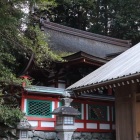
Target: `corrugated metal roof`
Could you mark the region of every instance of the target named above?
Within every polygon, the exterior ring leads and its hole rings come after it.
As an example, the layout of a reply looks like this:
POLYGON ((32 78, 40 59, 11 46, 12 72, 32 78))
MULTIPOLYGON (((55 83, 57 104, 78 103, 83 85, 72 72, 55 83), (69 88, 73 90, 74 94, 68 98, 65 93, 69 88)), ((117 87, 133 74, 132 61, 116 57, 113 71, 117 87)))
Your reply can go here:
POLYGON ((137 73, 140 73, 140 43, 138 43, 138 44, 129 49, 117 57, 113 59, 104 65, 102 66, 98 69, 91 73, 74 84, 67 88, 68 89, 76 89, 81 87, 85 87, 91 85, 102 83, 113 80, 117 80, 117 79, 129 76, 132 76, 137 73))

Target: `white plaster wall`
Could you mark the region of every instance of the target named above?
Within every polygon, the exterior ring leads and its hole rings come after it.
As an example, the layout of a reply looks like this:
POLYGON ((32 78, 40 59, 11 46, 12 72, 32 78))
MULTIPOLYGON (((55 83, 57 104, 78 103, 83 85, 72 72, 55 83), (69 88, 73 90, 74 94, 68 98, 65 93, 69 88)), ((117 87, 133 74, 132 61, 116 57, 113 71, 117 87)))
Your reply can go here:
POLYGON ((110 128, 110 124, 100 124, 99 127, 99 129, 109 130, 110 128))
POLYGON ((84 123, 75 123, 75 126, 78 128, 84 128, 84 123))
POLYGON ((86 126, 88 129, 97 129, 97 123, 87 123, 86 126))
POLYGON ((42 121, 41 123, 41 127, 54 127, 54 122, 46 122, 42 121))
POLYGON ((38 121, 27 121, 32 125, 30 126, 37 127, 38 125, 38 121))

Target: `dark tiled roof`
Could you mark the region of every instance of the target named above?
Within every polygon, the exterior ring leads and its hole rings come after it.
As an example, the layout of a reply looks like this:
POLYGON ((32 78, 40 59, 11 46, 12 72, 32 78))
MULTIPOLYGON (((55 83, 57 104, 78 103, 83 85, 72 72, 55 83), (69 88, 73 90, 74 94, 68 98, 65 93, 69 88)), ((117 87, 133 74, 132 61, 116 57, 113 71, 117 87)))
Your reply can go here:
POLYGON ((131 44, 130 40, 123 40, 105 36, 91 33, 84 31, 68 27, 54 23, 50 22, 43 22, 43 25, 45 33, 49 35, 50 41, 49 45, 51 49, 57 52, 66 52, 75 53, 81 51, 94 56, 98 57, 105 58, 107 54, 122 52, 126 51, 131 45, 131 44))
POLYGON ((51 28, 49 29, 60 31, 58 32, 63 32, 74 35, 74 36, 78 36, 91 39, 96 40, 98 41, 107 43, 112 44, 119 45, 117 46, 129 47, 131 46, 131 42, 130 40, 126 40, 118 39, 102 35, 92 33, 85 31, 84 31, 77 29, 69 27, 55 23, 51 22, 44 22, 44 27, 51 28))

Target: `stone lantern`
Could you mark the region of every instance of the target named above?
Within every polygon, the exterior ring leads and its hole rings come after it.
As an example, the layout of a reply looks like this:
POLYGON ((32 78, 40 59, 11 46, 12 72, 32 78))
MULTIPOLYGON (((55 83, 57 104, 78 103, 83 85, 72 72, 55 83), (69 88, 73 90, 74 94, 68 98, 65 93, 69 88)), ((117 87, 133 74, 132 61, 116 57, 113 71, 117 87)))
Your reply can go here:
POLYGON ((22 119, 21 120, 17 126, 17 136, 19 139, 20 140, 28 140, 28 131, 32 129, 32 127, 30 123, 28 121, 26 117, 25 117, 22 119))
POLYGON ((59 107, 52 112, 52 114, 56 115, 56 123, 55 130, 58 132, 57 137, 61 140, 71 140, 71 138, 73 134, 73 132, 77 129, 75 125, 75 118, 76 116, 81 114, 78 110, 70 106, 70 102, 71 103, 73 99, 67 98, 63 98, 64 104, 64 106, 59 107))

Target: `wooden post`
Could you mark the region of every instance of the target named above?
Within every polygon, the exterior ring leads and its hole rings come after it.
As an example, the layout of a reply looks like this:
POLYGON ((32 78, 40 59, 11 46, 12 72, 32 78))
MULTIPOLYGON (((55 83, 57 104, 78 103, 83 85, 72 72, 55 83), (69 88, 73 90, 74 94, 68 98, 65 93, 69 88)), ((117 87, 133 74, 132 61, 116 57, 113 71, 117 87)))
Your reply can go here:
POLYGON ((117 87, 115 91, 115 98, 116 96, 115 100, 116 114, 116 139, 119 140, 135 140, 135 137, 136 139, 134 132, 135 134, 135 122, 133 112, 134 114, 134 98, 132 94, 133 94, 133 90, 131 86, 129 85, 130 86, 126 85, 125 85, 123 86, 117 87))

